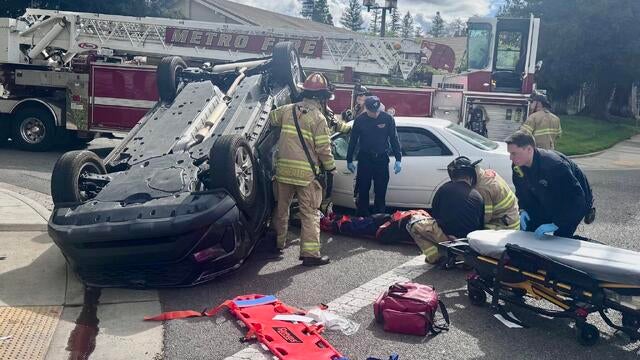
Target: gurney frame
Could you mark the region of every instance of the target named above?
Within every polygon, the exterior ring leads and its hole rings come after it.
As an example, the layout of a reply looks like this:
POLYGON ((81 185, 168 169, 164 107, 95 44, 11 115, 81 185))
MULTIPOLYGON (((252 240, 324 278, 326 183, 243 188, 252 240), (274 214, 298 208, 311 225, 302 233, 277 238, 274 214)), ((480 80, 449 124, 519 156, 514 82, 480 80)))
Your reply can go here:
POLYGON ((587 316, 592 313, 598 313, 607 325, 628 335, 633 341, 640 340, 640 310, 624 304, 620 299, 625 296, 640 296, 640 286, 600 282, 585 272, 524 248, 517 245, 507 244, 502 256, 498 259, 479 254, 470 247, 467 239, 439 243, 439 251, 442 256, 444 268, 452 268, 461 265, 471 268, 471 272, 467 277, 467 289, 470 302, 474 305, 480 306, 486 303, 488 294, 492 296, 491 307, 507 319, 526 328, 526 325, 506 313, 499 300, 554 318, 568 318, 575 322, 577 339, 580 344, 587 346, 595 344, 601 335, 599 331, 594 325, 587 323, 587 316), (531 305, 526 302, 526 297, 547 302, 555 306, 556 310, 531 305), (615 324, 607 314, 609 309, 619 311, 622 315, 621 324, 615 324))

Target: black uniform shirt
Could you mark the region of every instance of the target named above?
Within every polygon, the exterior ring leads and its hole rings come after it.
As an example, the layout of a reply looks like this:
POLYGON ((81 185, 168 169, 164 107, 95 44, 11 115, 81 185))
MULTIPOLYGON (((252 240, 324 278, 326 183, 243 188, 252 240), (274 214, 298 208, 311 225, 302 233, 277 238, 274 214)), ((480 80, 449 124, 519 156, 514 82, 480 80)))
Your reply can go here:
POLYGON ((471 231, 484 229, 484 201, 480 193, 471 187, 468 183, 461 181, 450 181, 440 187, 436 193, 432 202, 432 210, 431 214, 445 234, 460 238, 466 237, 471 231))
POLYGON ((390 144, 393 154, 398 162, 401 160, 401 151, 395 124, 393 117, 382 110, 376 118, 370 118, 366 112, 361 114, 355 119, 351 134, 347 155, 347 162, 352 162, 355 149, 359 141, 360 145, 359 158, 363 155, 370 153, 378 155, 387 152, 390 144))

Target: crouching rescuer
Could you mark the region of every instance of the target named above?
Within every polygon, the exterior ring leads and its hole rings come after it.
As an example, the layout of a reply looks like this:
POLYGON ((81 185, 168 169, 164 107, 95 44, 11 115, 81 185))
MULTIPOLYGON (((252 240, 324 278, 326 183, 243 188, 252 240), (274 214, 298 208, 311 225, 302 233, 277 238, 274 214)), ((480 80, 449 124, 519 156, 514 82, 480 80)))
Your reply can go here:
POLYGON ((301 235, 300 258, 305 266, 315 266, 327 264, 331 260, 326 256, 320 256, 320 218, 317 210, 321 204, 323 195, 322 176, 325 172, 335 172, 335 165, 330 145, 330 132, 323 112, 326 107, 326 102, 332 95, 327 79, 320 72, 309 75, 302 86, 303 101, 277 108, 270 113, 271 126, 282 127, 277 146, 276 178, 277 192, 277 207, 274 220, 274 225, 277 235, 277 247, 281 251, 285 248, 287 238, 290 206, 293 196, 296 195, 299 203, 301 222, 301 235))
POLYGON ((484 201, 484 228, 495 230, 505 229, 520 230, 520 222, 518 204, 516 196, 503 178, 492 169, 483 169, 478 165, 482 160, 472 162, 468 157, 460 156, 448 165, 447 169, 451 180, 457 181, 465 179, 469 179, 473 188, 479 192, 484 201))
POLYGON ((413 215, 407 224, 407 230, 425 256, 425 261, 432 264, 438 263, 440 257, 437 244, 442 242, 466 237, 469 232, 482 229, 484 224, 484 202, 480 193, 471 186, 471 177, 466 177, 450 181, 441 186, 437 191, 432 202, 432 209, 430 214, 425 212, 423 214, 413 215))

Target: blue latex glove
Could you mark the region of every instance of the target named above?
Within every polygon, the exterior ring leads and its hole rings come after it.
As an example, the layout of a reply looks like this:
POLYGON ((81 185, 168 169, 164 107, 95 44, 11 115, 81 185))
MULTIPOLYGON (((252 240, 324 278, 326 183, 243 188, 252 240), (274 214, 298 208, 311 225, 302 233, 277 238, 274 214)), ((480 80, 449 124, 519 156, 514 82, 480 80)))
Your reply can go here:
POLYGON ((355 173, 356 169, 356 164, 355 166, 352 162, 348 162, 347 165, 348 170, 352 173, 355 173))
POLYGON ((526 231, 527 227, 527 223, 530 219, 530 217, 526 210, 522 210, 520 213, 520 229, 524 231, 526 231))
POLYGON ((402 168, 401 167, 401 163, 400 161, 396 161, 394 165, 394 173, 396 174, 400 173, 402 168))
POLYGON ((545 233, 552 233, 558 230, 558 226, 552 223, 546 223, 548 224, 543 224, 538 227, 535 231, 535 235, 538 237, 543 237, 545 233))

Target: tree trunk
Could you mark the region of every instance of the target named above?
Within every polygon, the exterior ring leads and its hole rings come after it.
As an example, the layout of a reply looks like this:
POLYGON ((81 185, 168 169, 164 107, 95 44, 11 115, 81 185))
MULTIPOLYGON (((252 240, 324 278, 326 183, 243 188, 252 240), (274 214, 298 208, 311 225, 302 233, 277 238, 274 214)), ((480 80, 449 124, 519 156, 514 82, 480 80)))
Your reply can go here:
POLYGON ((613 83, 606 81, 603 81, 593 84, 592 89, 586 100, 586 106, 584 112, 585 113, 597 119, 605 120, 609 120, 610 116, 609 113, 609 109, 611 101, 612 93, 615 87, 613 83))
POLYGON ((630 101, 631 101, 631 83, 616 86, 615 95, 614 93, 612 104, 610 111, 611 114, 622 117, 633 117, 630 101))

